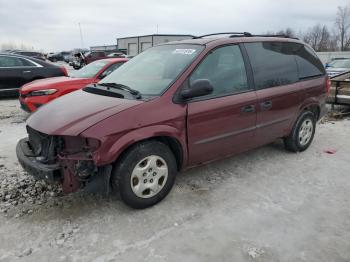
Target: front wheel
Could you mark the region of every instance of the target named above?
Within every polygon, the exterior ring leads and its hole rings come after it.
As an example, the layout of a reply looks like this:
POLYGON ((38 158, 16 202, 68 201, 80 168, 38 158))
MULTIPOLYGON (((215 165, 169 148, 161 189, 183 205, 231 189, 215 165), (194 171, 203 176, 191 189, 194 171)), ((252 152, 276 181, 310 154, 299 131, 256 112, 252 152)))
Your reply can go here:
POLYGON ((121 198, 129 207, 140 209, 154 205, 163 199, 170 191, 174 183, 177 171, 176 159, 168 146, 158 141, 146 141, 133 146, 125 152, 116 164, 112 173, 112 185, 115 190, 119 192, 121 198))
POLYGON ((305 111, 300 114, 292 130, 290 135, 284 139, 284 143, 287 150, 294 152, 301 152, 305 150, 309 147, 312 142, 315 133, 316 125, 316 119, 314 113, 310 111, 305 111))

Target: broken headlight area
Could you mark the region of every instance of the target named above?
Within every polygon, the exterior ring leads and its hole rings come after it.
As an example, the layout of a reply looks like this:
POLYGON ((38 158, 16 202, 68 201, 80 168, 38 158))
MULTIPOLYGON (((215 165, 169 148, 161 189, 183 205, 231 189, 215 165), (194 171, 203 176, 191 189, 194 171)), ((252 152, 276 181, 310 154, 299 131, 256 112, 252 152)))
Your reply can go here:
POLYGON ((44 164, 51 164, 55 163, 59 159, 87 160, 92 160, 93 156, 93 153, 97 150, 100 145, 100 141, 96 139, 77 136, 64 136, 48 135, 35 130, 27 125, 28 139, 28 145, 32 152, 32 156, 36 156, 36 160, 44 164))
MULTIPOLYGON (((104 187, 108 187, 109 175, 111 167, 106 166, 98 167, 94 161, 94 154, 100 145, 100 140, 78 136, 57 136, 44 134, 35 130, 28 126, 27 128, 28 134, 28 138, 26 142, 29 149, 25 154, 18 152, 22 159, 21 164, 30 174, 39 173, 34 169, 41 168, 41 172, 46 179, 50 178, 51 180, 60 181, 64 192, 69 193, 85 187, 89 188, 93 182, 99 181, 104 187), (50 170, 49 175, 45 174, 45 169, 54 165, 55 170, 50 170), (102 175, 107 174, 104 178, 100 178, 102 175), (52 178, 54 173, 55 179, 52 178)), ((23 147, 19 147, 19 152, 23 147)), ((107 192, 110 189, 106 188, 107 192)))
POLYGON ((63 149, 63 142, 61 138, 57 136, 48 135, 35 130, 28 126, 27 125, 28 140, 27 144, 32 153, 31 157, 35 157, 36 161, 45 164, 52 164, 56 163, 57 159, 58 152, 63 149))
POLYGON ((79 159, 81 157, 85 157, 91 160, 93 156, 93 152, 97 150, 98 149, 100 145, 100 141, 96 139, 91 138, 87 138, 79 136, 62 136, 59 138, 61 138, 63 145, 62 150, 58 153, 62 156, 66 156, 71 158, 75 158, 79 159))

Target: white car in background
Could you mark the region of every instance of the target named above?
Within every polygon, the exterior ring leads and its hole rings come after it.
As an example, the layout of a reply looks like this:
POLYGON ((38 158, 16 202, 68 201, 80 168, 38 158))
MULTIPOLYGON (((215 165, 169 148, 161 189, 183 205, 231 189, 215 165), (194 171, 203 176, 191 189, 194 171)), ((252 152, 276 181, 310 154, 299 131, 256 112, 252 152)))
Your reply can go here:
POLYGON ((326 70, 330 78, 334 77, 343 73, 350 71, 350 59, 338 59, 340 60, 335 60, 328 64, 326 70))

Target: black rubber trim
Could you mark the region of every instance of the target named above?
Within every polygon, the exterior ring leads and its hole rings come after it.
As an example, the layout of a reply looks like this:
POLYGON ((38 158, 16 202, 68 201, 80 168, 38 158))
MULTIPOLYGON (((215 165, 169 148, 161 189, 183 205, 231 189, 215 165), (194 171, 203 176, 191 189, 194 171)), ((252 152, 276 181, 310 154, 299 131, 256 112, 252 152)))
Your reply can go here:
POLYGON ((30 149, 28 145, 28 137, 20 140, 17 144, 16 149, 16 154, 19 162, 23 168, 31 175, 37 179, 42 179, 50 181, 59 181, 61 178, 60 166, 57 164, 53 164, 49 165, 38 162, 35 157, 32 157, 33 153, 30 149))

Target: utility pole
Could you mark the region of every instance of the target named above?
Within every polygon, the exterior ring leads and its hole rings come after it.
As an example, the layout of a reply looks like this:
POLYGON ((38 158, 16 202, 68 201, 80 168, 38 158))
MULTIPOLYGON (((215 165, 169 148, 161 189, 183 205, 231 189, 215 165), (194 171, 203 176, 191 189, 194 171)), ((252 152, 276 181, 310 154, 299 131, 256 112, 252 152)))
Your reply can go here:
POLYGON ((83 50, 84 47, 83 36, 80 22, 78 23, 79 27, 80 35, 81 43, 81 47, 83 50))
POLYGON ((158 23, 157 25, 157 31, 156 29, 158 35, 158 23))

